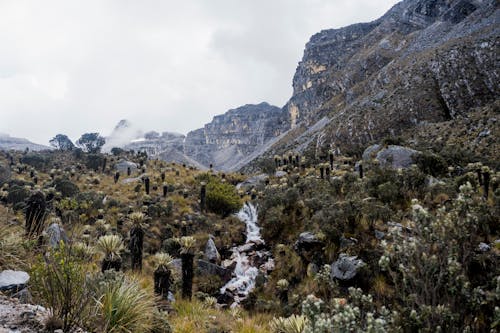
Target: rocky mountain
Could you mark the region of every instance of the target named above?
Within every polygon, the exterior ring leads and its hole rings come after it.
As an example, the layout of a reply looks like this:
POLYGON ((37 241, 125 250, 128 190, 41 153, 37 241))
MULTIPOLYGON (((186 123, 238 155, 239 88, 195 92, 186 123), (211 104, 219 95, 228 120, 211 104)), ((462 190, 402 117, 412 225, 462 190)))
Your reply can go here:
POLYGON ((184 153, 205 165, 213 164, 214 168, 224 170, 237 170, 249 157, 262 152, 270 142, 285 132, 289 126, 286 120, 286 115, 282 109, 264 102, 256 105, 249 104, 230 110, 223 115, 215 116, 212 121, 200 129, 188 133, 185 142, 184 153))
POLYGON ((216 117, 202 128, 189 132, 187 136, 152 132, 147 135, 134 130, 125 122, 116 128, 112 137, 128 137, 125 147, 130 149, 145 150, 151 155, 164 159, 207 167, 211 164, 219 170, 237 170, 251 163, 250 170, 261 159, 266 159, 291 149, 301 151, 317 157, 329 149, 345 152, 356 151, 387 136, 405 135, 415 140, 422 140, 420 133, 441 137, 435 124, 446 123, 444 128, 451 129, 455 126, 468 128, 466 133, 482 133, 479 139, 465 136, 465 140, 454 140, 450 137, 464 137, 463 132, 459 135, 448 135, 441 141, 480 145, 492 154, 499 152, 498 141, 490 138, 497 130, 499 66, 497 54, 499 49, 500 17, 498 0, 404 0, 396 5, 380 18, 372 22, 356 24, 344 28, 324 30, 312 36, 306 47, 293 79, 293 95, 283 108, 263 103, 238 107, 216 117), (489 117, 484 122, 480 115, 489 117))
POLYGON ((212 121, 202 128, 189 132, 186 136, 176 133, 165 132, 161 134, 153 131, 145 133, 137 129, 127 120, 120 121, 106 141, 105 151, 115 147, 147 152, 149 156, 153 156, 170 162, 185 163, 206 170, 210 165, 219 170, 236 170, 243 166, 246 162, 259 155, 269 147, 283 133, 287 130, 289 125, 286 120, 286 113, 281 109, 264 102, 256 105, 246 105, 230 110, 223 114, 214 117, 212 121))
POLYGON ((499 95, 498 48, 500 14, 496 0, 406 0, 399 3, 377 21, 352 25, 341 29, 324 30, 312 36, 306 47, 293 79, 293 95, 284 108, 288 114, 288 120, 292 129, 286 137, 268 151, 267 156, 293 148, 318 151, 325 147, 346 150, 388 136, 398 135, 412 130, 417 126, 467 117, 470 110, 478 107, 493 106, 499 95))
POLYGON ((34 143, 26 139, 22 138, 11 137, 10 135, 6 134, 0 133, 0 150, 18 150, 23 151, 27 149, 31 151, 48 150, 53 149, 50 147, 34 143))

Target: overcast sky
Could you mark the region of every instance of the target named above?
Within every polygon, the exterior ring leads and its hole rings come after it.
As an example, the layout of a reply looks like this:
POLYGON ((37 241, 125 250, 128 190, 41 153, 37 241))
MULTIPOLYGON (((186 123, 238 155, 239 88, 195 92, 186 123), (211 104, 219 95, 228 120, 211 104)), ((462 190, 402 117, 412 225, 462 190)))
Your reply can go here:
POLYGON ((107 136, 120 119, 126 118, 146 130, 186 132, 201 127, 216 115, 244 104, 266 101, 281 107, 292 94, 292 78, 309 36, 323 29, 336 28, 353 23, 376 19, 388 10, 398 0, 187 0, 183 1, 157 0, 46 0, 42 1, 0 0, 0 132, 46 144, 56 133, 65 133, 75 140, 84 132, 97 131, 107 136))

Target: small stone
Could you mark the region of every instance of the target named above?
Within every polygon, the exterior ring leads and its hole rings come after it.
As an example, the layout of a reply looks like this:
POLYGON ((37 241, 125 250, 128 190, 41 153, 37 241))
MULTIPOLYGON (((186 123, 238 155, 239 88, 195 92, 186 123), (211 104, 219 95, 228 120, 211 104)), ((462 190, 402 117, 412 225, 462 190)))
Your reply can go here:
POLYGON ((487 244, 483 242, 482 242, 480 243, 479 243, 478 247, 479 251, 483 252, 487 252, 490 251, 491 248, 490 245, 487 244))

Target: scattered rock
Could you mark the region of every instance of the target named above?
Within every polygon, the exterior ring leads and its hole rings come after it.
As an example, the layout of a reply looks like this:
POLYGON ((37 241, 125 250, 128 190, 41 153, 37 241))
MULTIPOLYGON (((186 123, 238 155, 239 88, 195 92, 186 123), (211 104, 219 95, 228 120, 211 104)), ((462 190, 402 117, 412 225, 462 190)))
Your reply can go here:
POLYGON ((479 243, 478 247, 479 251, 483 252, 487 252, 490 251, 491 247, 491 246, 483 242, 479 243))
POLYGON ((349 256, 345 253, 341 253, 338 260, 333 263, 331 267, 332 267, 331 277, 339 279, 344 281, 349 280, 355 277, 359 268, 363 267, 365 264, 361 259, 357 259, 357 256, 349 256))
POLYGON ((260 174, 255 176, 251 177, 244 181, 238 184, 236 188, 238 189, 242 189, 246 191, 256 186, 263 184, 269 178, 268 175, 264 174, 260 174))
POLYGON ((204 259, 214 264, 220 265, 221 261, 221 257, 212 238, 210 237, 207 242, 205 248, 204 255, 204 259))
POLYGON ((282 177, 286 176, 287 174, 287 172, 283 171, 276 171, 275 173, 275 177, 281 178, 282 177))
POLYGON ((30 278, 29 274, 27 272, 21 271, 5 270, 0 273, 0 291, 13 291, 17 292, 25 288, 30 278))
POLYGON ((68 243, 68 239, 64 230, 64 228, 57 223, 53 223, 47 228, 46 233, 48 236, 49 241, 49 245, 53 248, 58 248, 62 240, 64 243, 68 243))
POLYGON ((375 235, 376 239, 380 240, 384 238, 385 237, 385 233, 381 231, 377 230, 375 230, 375 235))

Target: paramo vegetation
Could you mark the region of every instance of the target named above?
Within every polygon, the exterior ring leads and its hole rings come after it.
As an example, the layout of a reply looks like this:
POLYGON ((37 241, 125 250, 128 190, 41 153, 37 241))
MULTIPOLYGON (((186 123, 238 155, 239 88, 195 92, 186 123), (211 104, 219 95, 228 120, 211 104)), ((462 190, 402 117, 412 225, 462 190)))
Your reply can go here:
MULTIPOLYGON (((291 152, 266 162, 267 174, 253 175, 220 172, 148 159, 144 153, 118 150, 106 155, 87 140, 82 151, 61 137, 55 137, 58 150, 41 152, 0 152, 0 270, 21 270, 30 273, 28 289, 32 296, 31 302, 42 305, 51 311, 41 330, 71 332, 79 329, 91 332, 311 332, 494 332, 500 329, 500 285, 499 258, 500 174, 493 168, 498 164, 465 163, 434 152, 414 151, 409 164, 394 167, 394 160, 384 161, 371 154, 360 157, 338 155, 332 151, 314 158, 291 152), (231 264, 232 248, 245 242, 245 226, 235 214, 247 200, 258 206, 258 221, 265 244, 256 244, 256 251, 271 251, 274 266, 255 275, 255 288, 235 307, 219 291, 236 268, 231 264)), ((400 147, 391 142, 381 142, 378 149, 400 147)))

